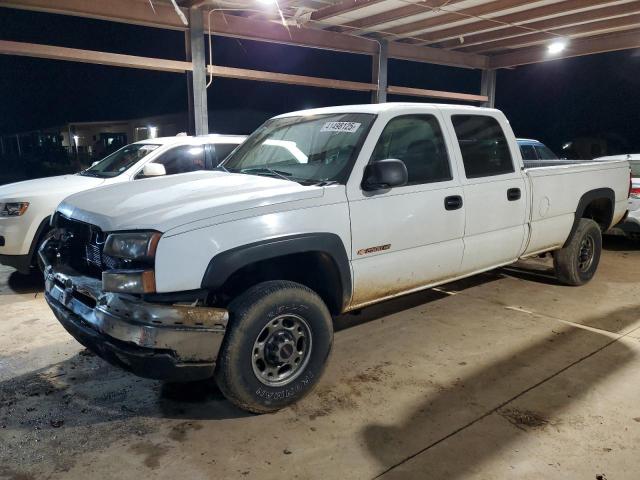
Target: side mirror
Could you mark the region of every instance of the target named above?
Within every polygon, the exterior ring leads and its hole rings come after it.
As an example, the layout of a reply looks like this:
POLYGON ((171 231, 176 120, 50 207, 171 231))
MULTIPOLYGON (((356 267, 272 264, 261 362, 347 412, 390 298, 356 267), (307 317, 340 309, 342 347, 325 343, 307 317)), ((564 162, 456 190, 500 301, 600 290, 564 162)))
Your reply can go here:
POLYGON ((156 163, 150 162, 143 167, 142 174, 145 177, 149 177, 162 176, 166 175, 166 170, 163 164, 156 163))
POLYGON ((368 191, 372 191, 402 186, 407 184, 408 180, 408 174, 406 166, 401 160, 395 159, 387 159, 370 163, 365 169, 362 185, 363 190, 368 191))

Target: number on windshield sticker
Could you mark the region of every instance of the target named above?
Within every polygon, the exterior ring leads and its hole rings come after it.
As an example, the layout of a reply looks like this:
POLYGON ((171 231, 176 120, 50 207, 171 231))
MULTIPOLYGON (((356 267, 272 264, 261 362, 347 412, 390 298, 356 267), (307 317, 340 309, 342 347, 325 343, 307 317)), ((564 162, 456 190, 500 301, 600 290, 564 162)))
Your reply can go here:
POLYGON ((321 132, 334 132, 351 133, 355 133, 361 125, 361 123, 353 122, 326 122, 322 128, 321 127, 321 132))

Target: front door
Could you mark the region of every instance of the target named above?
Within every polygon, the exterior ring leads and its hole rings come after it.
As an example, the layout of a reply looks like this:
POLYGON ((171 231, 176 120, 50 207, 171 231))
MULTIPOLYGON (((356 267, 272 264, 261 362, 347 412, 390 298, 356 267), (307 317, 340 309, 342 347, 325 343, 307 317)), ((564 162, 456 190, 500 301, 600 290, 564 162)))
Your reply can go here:
POLYGON ((352 261, 354 277, 354 291, 351 307, 359 306, 402 293, 423 288, 429 284, 455 276, 459 271, 462 259, 465 212, 462 189, 450 159, 451 145, 445 140, 439 111, 432 114, 401 115, 391 118, 384 128, 370 158, 370 162, 388 159, 400 159, 405 163, 408 173, 408 185, 374 192, 351 191, 349 198, 352 232, 352 261))
MULTIPOLYGON (((464 237, 464 256, 461 273, 465 274, 483 270, 514 261, 521 254, 526 236, 527 198, 525 181, 520 168, 516 168, 515 157, 517 153, 511 149, 498 118, 490 115, 465 114, 453 114, 450 119, 458 144, 458 153, 463 169, 461 176, 465 200, 466 214, 466 223, 464 237)), ((515 137, 511 143, 515 146, 515 137)))

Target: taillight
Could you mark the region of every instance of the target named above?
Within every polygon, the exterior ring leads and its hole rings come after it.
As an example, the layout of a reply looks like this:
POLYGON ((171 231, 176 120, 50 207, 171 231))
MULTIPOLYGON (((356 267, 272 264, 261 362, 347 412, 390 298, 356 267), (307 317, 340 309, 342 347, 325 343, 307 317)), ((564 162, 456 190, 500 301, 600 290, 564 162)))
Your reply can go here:
POLYGON ((631 188, 630 191, 630 197, 639 198, 640 198, 640 188, 631 188))

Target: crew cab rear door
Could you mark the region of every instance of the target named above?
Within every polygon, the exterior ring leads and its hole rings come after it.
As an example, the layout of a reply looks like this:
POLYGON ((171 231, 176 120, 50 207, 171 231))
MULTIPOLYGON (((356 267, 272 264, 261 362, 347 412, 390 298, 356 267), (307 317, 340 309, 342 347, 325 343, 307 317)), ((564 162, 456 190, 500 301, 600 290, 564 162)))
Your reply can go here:
POLYGON ((442 115, 438 110, 421 107, 414 111, 406 110, 396 115, 382 114, 374 125, 361 154, 367 158, 351 176, 354 181, 349 186, 348 192, 352 234, 352 261, 354 280, 353 305, 361 305, 427 286, 432 283, 458 275, 462 259, 465 207, 454 160, 450 154, 453 147, 451 137, 445 134, 442 115), (408 184, 400 187, 375 191, 364 191, 361 187, 363 168, 369 163, 390 158, 403 160, 408 172, 408 184))
POLYGON ((521 255, 527 232, 527 188, 520 164, 516 140, 502 115, 495 111, 474 112, 467 109, 462 109, 447 114, 450 127, 457 142, 455 149, 460 168, 465 201, 466 219, 464 238, 465 247, 461 270, 463 274, 479 271, 512 262, 521 255))

